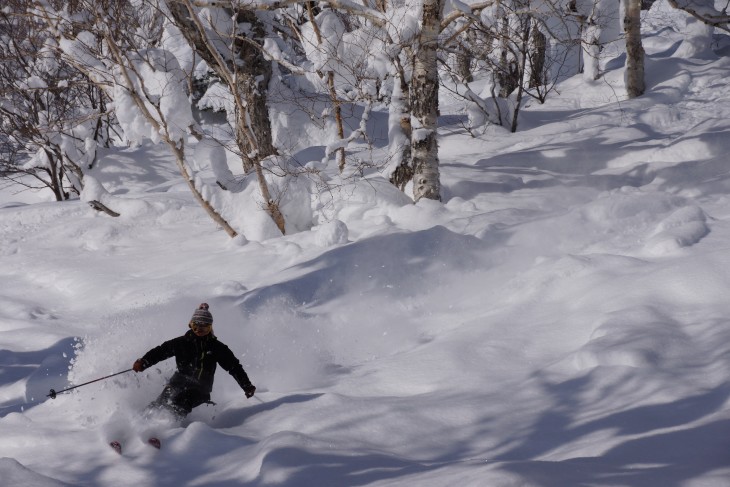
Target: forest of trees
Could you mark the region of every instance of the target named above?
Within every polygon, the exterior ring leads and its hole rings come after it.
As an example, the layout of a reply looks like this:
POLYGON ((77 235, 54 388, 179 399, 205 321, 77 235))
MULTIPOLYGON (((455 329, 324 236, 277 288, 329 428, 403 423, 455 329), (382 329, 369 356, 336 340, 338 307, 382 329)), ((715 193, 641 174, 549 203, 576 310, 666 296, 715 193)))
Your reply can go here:
MULTIPOLYGON (((498 124, 513 132, 519 130, 519 110, 528 99, 544 103, 561 80, 580 73, 588 79, 600 79, 602 51, 610 44, 626 51, 626 98, 641 96, 644 91, 644 54, 641 38, 641 10, 651 5, 640 0, 610 2, 603 0, 493 0, 465 2, 458 0, 267 1, 263 0, 6 0, 0 14, 0 179, 20 186, 50 188, 58 201, 79 198, 101 147, 135 144, 148 140, 166 145, 195 198, 215 222, 233 237, 239 233, 214 204, 214 192, 235 191, 240 177, 254 178, 267 212, 281 233, 287 232, 286 217, 271 186, 273 179, 299 171, 307 178, 313 172, 288 162, 289 153, 272 136, 271 86, 300 110, 312 110, 310 117, 333 133, 327 156, 340 174, 363 162, 348 160, 348 143, 365 136, 363 128, 352 129, 343 123, 343 109, 349 105, 363 106, 363 120, 374 106, 387 107, 389 148, 387 161, 372 162, 400 191, 410 190, 412 199, 441 199, 438 144, 439 90, 446 88, 471 106, 467 129, 477 137, 485 124, 498 124), (195 121, 198 110, 217 110, 225 114, 228 130, 211 132, 195 121), (218 184, 207 184, 196 176, 192 158, 208 158, 218 184), (225 150, 240 158, 240 174, 234 174, 225 163, 225 150), (319 112, 299 100, 316 100, 330 108, 319 112)), ((684 10, 702 26, 691 34, 710 39, 715 28, 727 30, 729 17, 710 0, 668 0, 673 7, 684 10)), ((116 211, 95 200, 93 206, 114 216, 116 211)))

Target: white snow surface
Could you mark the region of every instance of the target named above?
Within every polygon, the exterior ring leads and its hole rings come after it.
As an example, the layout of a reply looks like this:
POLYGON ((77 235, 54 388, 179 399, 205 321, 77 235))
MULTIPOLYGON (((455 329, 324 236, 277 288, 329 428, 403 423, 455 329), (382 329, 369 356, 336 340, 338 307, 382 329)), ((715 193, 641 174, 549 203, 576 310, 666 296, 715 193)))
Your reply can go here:
POLYGON ((566 81, 546 104, 526 106, 518 133, 492 129, 476 140, 461 130, 462 106, 444 94, 440 138, 443 202, 409 203, 375 175, 368 185, 341 189, 336 202, 300 212, 312 221, 283 237, 229 239, 197 206, 163 144, 102 152, 85 200, 99 197, 122 214, 118 219, 93 211, 84 201, 52 202, 46 193, 0 191, 0 486, 254 486, 725 487, 730 485, 730 177, 730 58, 707 55, 690 59, 674 56, 683 36, 658 18, 646 23, 647 94, 634 100, 625 100, 620 62, 608 62, 602 80, 587 82, 579 75, 566 81), (171 359, 139 374, 128 372, 48 399, 47 393, 127 369, 148 349, 183 333, 196 305, 209 302, 216 335, 236 353, 259 391, 249 400, 225 371, 218 370, 212 406, 199 406, 181 425, 141 421, 139 413, 159 392, 175 366, 171 359), (151 432, 161 437, 163 449, 156 451, 142 441, 151 432), (123 440, 122 457, 105 445, 112 439, 123 440))

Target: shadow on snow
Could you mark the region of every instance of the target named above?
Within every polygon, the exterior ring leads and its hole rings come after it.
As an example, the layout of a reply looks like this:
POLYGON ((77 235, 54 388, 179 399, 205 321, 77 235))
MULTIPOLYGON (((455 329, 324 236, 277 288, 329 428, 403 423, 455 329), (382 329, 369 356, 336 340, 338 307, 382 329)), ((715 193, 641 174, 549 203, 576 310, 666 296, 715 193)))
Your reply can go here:
POLYGON ((69 337, 60 340, 53 345, 46 349, 27 352, 21 352, 6 350, 0 350, 0 387, 6 387, 25 380, 25 397, 18 396, 13 399, 0 403, 0 418, 10 413, 19 412, 34 406, 46 400, 51 388, 60 390, 68 386, 68 375, 69 367, 76 353, 76 346, 78 339, 74 337, 69 337))
MULTIPOLYGON (((501 463, 499 467, 541 487, 563 487, 567 485, 618 485, 630 487, 678 487, 690 480, 716 470, 727 468, 727 452, 730 447, 730 419, 720 418, 697 425, 692 424, 721 411, 730 396, 730 385, 726 384, 714 389, 670 402, 639 406, 619 411, 573 427, 569 404, 551 408, 539 417, 528 434, 513 448, 493 459, 501 463), (562 446, 600 431, 613 431, 616 437, 628 437, 625 441, 594 457, 573 458, 556 461, 537 460, 562 446)), ((587 377, 581 377, 553 387, 554 396, 563 399, 588 386, 587 377)))

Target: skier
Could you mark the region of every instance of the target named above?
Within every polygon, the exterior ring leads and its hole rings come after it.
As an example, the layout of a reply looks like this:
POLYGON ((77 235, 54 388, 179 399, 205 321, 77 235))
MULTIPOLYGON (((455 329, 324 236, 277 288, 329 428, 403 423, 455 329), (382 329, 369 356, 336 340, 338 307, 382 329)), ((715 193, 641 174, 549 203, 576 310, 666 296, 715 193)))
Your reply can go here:
POLYGON ((184 418, 194 408, 209 401, 217 363, 234 378, 243 390, 247 398, 252 398, 256 390, 239 361, 228 347, 217 339, 212 330, 213 318, 207 303, 202 303, 194 312, 189 325, 190 330, 180 337, 167 341, 152 349, 135 361, 132 368, 138 373, 161 361, 175 356, 177 369, 157 399, 150 404, 147 408, 166 409, 179 419, 184 418))

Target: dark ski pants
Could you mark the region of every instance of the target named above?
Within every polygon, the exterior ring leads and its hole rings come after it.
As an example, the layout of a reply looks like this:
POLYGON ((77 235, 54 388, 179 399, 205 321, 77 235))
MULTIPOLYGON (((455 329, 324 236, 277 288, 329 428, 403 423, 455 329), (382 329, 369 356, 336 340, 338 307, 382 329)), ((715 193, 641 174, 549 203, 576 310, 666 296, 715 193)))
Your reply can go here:
POLYGON ((179 419, 183 418, 189 414, 193 408, 209 401, 210 395, 197 389, 184 387, 172 384, 167 384, 156 400, 149 404, 148 409, 162 409, 167 410, 179 419))

